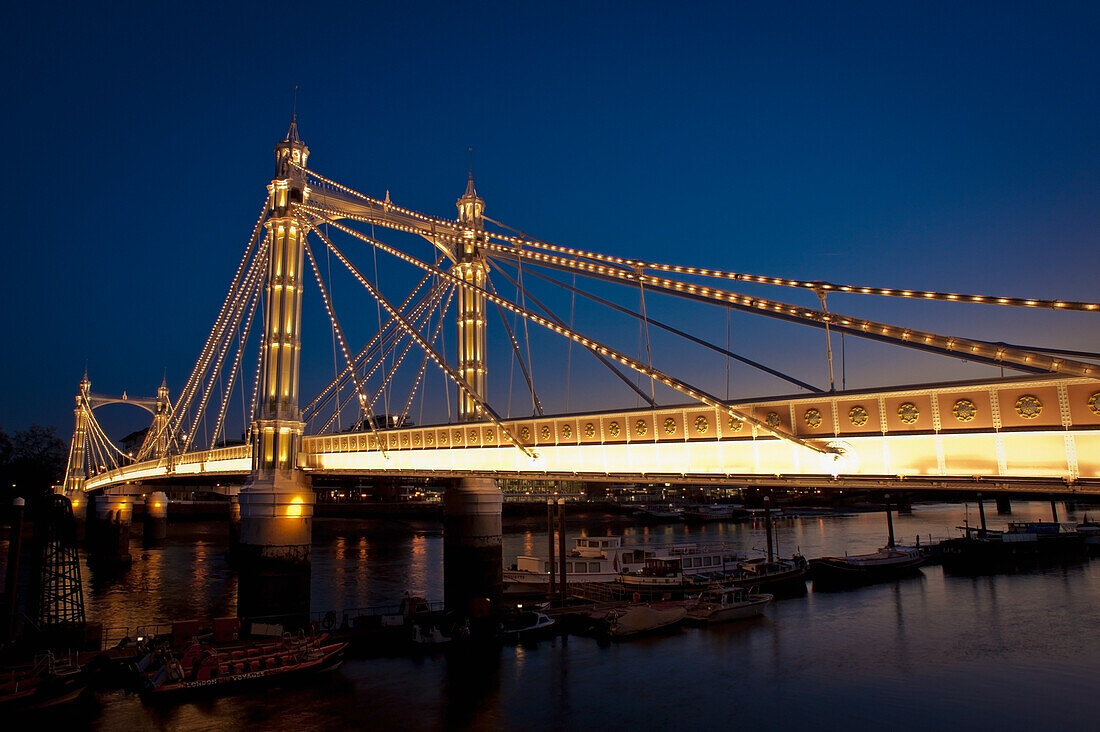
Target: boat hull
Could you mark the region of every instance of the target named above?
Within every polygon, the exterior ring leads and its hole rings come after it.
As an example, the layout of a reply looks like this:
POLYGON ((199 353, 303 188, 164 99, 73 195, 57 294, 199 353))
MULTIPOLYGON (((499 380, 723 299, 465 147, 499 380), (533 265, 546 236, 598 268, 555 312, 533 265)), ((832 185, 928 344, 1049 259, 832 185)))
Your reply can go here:
POLYGON ((688 623, 705 625, 722 623, 753 618, 762 615, 766 606, 773 599, 771 594, 767 594, 736 605, 720 608, 689 608, 685 619, 688 623))
POLYGON ((826 557, 810 561, 810 570, 815 589, 820 588, 855 586, 891 580, 918 574, 925 558, 919 554, 877 560, 870 555, 859 557, 826 557))
POLYGON ((945 540, 940 545, 941 562, 947 572, 970 574, 1024 570, 1045 565, 1084 560, 1088 554, 1087 539, 1078 533, 1063 533, 1023 537, 1028 540, 1006 540, 1000 535, 989 538, 971 536, 945 540))
POLYGON ((319 647, 316 655, 291 665, 253 670, 205 679, 185 679, 143 689, 140 693, 143 701, 150 703, 172 702, 200 696, 227 694, 249 687, 280 684, 286 681, 334 669, 342 663, 344 652, 348 644, 344 641, 319 647))

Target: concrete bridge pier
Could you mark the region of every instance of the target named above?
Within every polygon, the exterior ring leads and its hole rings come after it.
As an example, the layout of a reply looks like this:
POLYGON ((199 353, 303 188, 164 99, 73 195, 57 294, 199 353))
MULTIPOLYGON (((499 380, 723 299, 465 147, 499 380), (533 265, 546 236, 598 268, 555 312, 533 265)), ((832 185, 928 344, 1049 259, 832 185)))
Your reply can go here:
POLYGON ((241 620, 282 625, 287 630, 307 627, 309 618, 311 569, 311 538, 314 494, 305 477, 279 485, 250 486, 238 494, 239 522, 239 542, 235 554, 239 571, 238 594, 238 614, 241 620))
POLYGON ((129 565, 132 561, 130 550, 130 531, 132 520, 132 497, 125 496, 100 495, 95 497, 91 515, 88 522, 87 535, 90 562, 103 565, 129 565))
POLYGON ((159 491, 148 493, 144 503, 145 513, 143 523, 143 545, 150 546, 162 542, 166 537, 166 530, 168 510, 168 499, 166 493, 159 491))
POLYGON ((59 492, 69 500, 72 508, 74 523, 75 538, 79 543, 86 539, 87 518, 91 501, 86 497, 83 491, 70 491, 64 490, 59 492))
POLYGON ((230 555, 235 557, 238 551, 240 543, 241 523, 241 512, 239 500, 237 495, 230 496, 229 517, 229 528, 228 543, 230 555))
POLYGON ((503 495, 493 478, 465 478, 445 488, 443 500, 444 518, 444 598, 447 609, 469 617, 475 622, 489 616, 499 605, 503 592, 502 509, 503 495))

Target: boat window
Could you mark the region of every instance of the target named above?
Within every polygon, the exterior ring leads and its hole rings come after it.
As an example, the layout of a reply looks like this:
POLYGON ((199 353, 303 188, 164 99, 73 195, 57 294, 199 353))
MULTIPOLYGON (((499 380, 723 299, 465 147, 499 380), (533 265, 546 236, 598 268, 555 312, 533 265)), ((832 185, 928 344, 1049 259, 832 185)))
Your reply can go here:
POLYGON ((712 564, 712 557, 708 557, 703 558, 703 566, 711 566, 712 564))
POLYGON ((566 569, 567 573, 575 571, 573 569, 573 563, 571 562, 567 562, 566 565, 566 569))

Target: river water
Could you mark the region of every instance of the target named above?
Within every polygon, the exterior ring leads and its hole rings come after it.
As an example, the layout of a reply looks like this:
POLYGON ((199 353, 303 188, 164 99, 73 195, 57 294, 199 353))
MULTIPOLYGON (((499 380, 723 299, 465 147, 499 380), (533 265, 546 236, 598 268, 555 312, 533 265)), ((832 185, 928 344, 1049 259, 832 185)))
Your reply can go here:
MULTIPOLYGON (((1100 560, 1053 569, 975 577, 954 577, 933 565, 912 578, 845 591, 817 592, 775 602, 758 619, 603 646, 591 638, 571 637, 467 653, 348 659, 337 672, 293 687, 155 709, 122 692, 101 693, 96 704, 82 707, 77 721, 97 729, 244 729, 301 730, 353 728, 419 730, 456 729, 788 729, 993 730, 1090 728, 1100 716, 1100 560)), ((224 556, 224 524, 172 524, 165 545, 143 550, 135 537, 133 567, 119 576, 98 576, 83 567, 88 617, 110 627, 235 614, 237 581, 224 556)), ((315 521, 311 604, 314 611, 397 603, 406 591, 441 601, 443 536, 437 523, 322 519, 315 521)), ((779 551, 786 556, 798 548, 806 557, 872 551, 885 543, 886 523, 881 512, 781 519, 778 530, 779 551)), ((725 541, 752 555, 766 545, 762 525, 745 523, 635 527, 593 517, 570 522, 569 536, 623 534, 626 542, 725 541)), ((958 535, 957 525, 978 522, 975 504, 918 504, 912 513, 893 517, 899 543, 958 535)), ((522 553, 544 554, 547 539, 538 519, 505 527, 505 565, 522 553)), ((1012 519, 1050 519, 1049 502, 1014 502, 1012 519)), ((990 528, 1006 523, 988 502, 990 528)), ((1083 518, 1058 506, 1063 522, 1083 518)))

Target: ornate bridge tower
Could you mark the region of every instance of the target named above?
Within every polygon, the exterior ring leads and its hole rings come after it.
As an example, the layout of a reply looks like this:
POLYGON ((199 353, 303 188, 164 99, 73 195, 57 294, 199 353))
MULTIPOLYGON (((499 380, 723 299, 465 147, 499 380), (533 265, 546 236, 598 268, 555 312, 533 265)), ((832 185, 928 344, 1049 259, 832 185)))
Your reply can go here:
MULTIPOLYGON (((481 293, 459 288, 457 295, 457 370, 473 392, 484 398, 486 391, 486 333, 485 298, 481 293)), ((468 228, 463 233, 463 239, 456 253, 457 259, 453 273, 466 282, 483 289, 486 285, 488 266, 479 246, 482 240, 484 201, 477 195, 471 170, 465 193, 457 201, 458 221, 468 228)), ((475 400, 459 388, 458 397, 459 418, 463 421, 478 421, 481 411, 475 400)))
MULTIPOLYGON (((446 489, 444 496, 444 593, 447 608, 476 617, 488 613, 502 597, 502 528, 501 521, 502 493, 492 478, 464 478, 446 489)), ((471 391, 484 398, 486 393, 486 302, 483 294, 459 288, 457 302, 457 369, 471 391)), ((484 238, 483 227, 484 201, 477 195, 471 171, 465 192, 457 201, 458 221, 466 227, 462 241, 456 251, 455 275, 480 289, 487 285, 488 265, 479 247, 484 238)), ((460 420, 470 422, 484 418, 475 400, 460 389, 458 399, 460 420)))
POLYGON ((85 448, 87 436, 88 420, 86 405, 90 392, 91 384, 86 371, 79 384, 80 391, 76 397, 76 406, 74 410, 75 419, 74 430, 63 487, 63 494, 73 502, 82 493, 86 477, 85 470, 85 448))
POLYGON ((251 478, 239 495, 242 558, 297 564, 309 563, 314 496, 308 477, 296 466, 303 428, 298 403, 304 249, 304 235, 291 211, 292 205, 309 199, 304 173, 293 164, 305 166, 309 151, 299 136, 295 117, 284 139, 275 146, 276 167, 274 180, 268 186, 272 206, 266 223, 269 259, 265 302, 266 306, 261 396, 252 423, 253 463, 251 478))

